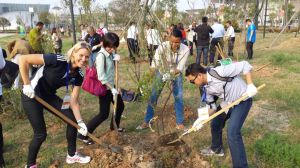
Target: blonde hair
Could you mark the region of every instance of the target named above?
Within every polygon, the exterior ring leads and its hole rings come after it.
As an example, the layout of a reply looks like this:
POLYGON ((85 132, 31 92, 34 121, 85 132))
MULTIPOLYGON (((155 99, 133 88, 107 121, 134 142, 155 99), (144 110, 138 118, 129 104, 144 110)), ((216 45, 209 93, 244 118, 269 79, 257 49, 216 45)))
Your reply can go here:
POLYGON ((87 28, 87 32, 90 33, 94 32, 95 34, 95 28, 92 26, 88 26, 87 28))
POLYGON ((74 55, 74 53, 76 53, 81 49, 83 48, 86 49, 91 53, 91 49, 90 45, 86 42, 79 42, 75 44, 72 48, 68 50, 67 55, 67 60, 68 62, 72 62, 74 55))

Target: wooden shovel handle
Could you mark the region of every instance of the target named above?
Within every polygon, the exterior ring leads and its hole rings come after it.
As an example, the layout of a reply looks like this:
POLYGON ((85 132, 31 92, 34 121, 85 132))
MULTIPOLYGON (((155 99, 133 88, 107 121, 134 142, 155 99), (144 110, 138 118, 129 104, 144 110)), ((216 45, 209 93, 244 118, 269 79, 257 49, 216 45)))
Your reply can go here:
MULTIPOLYGON (((238 104, 242 101, 243 101, 248 98, 248 95, 244 95, 246 96, 243 96, 237 100, 223 108, 209 117, 208 119, 202 122, 202 124, 204 124, 210 121, 222 113, 226 111, 234 106, 238 104)), ((257 89, 258 91, 262 89, 262 88, 266 86, 267 85, 264 84, 260 85, 257 89)))
MULTIPOLYGON (((49 109, 58 116, 65 122, 71 125, 77 129, 78 129, 82 128, 76 123, 72 120, 67 117, 61 112, 56 109, 45 101, 39 97, 35 95, 35 100, 42 104, 44 106, 49 109)), ((89 137, 94 141, 99 144, 101 144, 101 143, 100 139, 99 139, 93 135, 89 133, 87 133, 88 138, 89 137)))

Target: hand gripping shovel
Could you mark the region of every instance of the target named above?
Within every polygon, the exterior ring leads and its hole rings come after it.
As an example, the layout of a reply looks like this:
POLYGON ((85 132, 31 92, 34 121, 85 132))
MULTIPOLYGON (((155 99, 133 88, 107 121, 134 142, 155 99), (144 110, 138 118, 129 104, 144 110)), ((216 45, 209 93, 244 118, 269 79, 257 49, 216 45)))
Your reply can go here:
MULTIPOLYGON (((62 119, 62 120, 71 125, 77 129, 78 129, 82 128, 76 123, 64 115, 64 114, 53 107, 45 101, 39 97, 35 95, 35 97, 34 97, 36 101, 37 101, 44 106, 50 110, 62 119)), ((102 145, 100 141, 100 140, 90 133, 87 133, 87 136, 91 138, 92 140, 100 145, 102 145)))
MULTIPOLYGON (((243 101, 249 97, 246 95, 244 96, 243 96, 237 100, 223 108, 217 112, 215 113, 206 120, 201 123, 204 124, 210 121, 216 117, 229 109, 234 106, 238 104, 242 101, 243 101)), ((194 127, 192 127, 181 135, 177 139, 167 143, 167 144, 171 144, 176 142, 181 141, 181 138, 186 135, 192 132, 197 131, 198 130, 194 127)), ((263 84, 257 88, 258 92, 260 90, 264 87, 265 87, 265 84, 263 84)))

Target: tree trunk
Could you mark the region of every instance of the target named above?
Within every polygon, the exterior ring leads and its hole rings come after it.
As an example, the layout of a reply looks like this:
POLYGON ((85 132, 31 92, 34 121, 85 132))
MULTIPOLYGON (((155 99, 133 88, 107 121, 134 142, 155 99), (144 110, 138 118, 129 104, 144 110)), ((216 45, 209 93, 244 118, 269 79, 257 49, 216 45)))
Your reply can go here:
POLYGON ((256 0, 255 12, 254 21, 255 26, 258 28, 258 18, 261 11, 264 5, 264 1, 266 0, 262 0, 261 2, 261 6, 259 8, 259 0, 256 0))
POLYGON ((69 9, 70 7, 71 18, 72 22, 73 36, 73 45, 77 44, 76 43, 76 36, 75 21, 74 16, 73 5, 73 1, 72 0, 68 1, 70 2, 69 9))
POLYGON ((284 8, 285 12, 284 10, 285 16, 284 21, 284 25, 286 25, 288 21, 288 0, 285 0, 285 10, 284 8))

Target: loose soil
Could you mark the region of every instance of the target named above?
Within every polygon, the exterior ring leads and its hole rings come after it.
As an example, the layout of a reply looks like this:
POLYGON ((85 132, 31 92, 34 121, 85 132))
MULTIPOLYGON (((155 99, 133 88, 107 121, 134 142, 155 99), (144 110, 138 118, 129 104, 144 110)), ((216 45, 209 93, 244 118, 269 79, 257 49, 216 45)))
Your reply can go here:
MULTIPOLYGON (((101 141, 101 145, 95 144, 88 146, 86 146, 80 151, 89 155, 93 158, 88 167, 99 168, 154 168, 158 167, 187 168, 185 167, 194 168, 208 168, 212 166, 201 157, 198 153, 194 151, 183 141, 171 145, 167 145, 168 142, 177 138, 183 131, 176 131, 175 126, 175 113, 172 106, 168 106, 164 115, 165 128, 166 132, 164 136, 162 131, 158 132, 155 126, 154 127, 155 132, 150 131, 145 133, 139 132, 127 132, 119 133, 115 131, 110 131, 106 132, 99 137, 101 141)), ((184 108, 185 114, 185 120, 194 119, 196 117, 189 106, 184 108)), ((56 161, 49 167, 55 168, 60 166, 60 162, 56 161)), ((154 125, 162 119, 161 112, 157 112, 159 119, 152 124, 154 125)))

